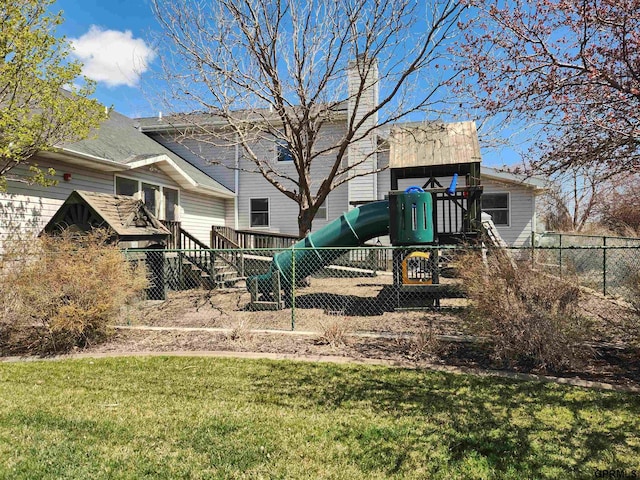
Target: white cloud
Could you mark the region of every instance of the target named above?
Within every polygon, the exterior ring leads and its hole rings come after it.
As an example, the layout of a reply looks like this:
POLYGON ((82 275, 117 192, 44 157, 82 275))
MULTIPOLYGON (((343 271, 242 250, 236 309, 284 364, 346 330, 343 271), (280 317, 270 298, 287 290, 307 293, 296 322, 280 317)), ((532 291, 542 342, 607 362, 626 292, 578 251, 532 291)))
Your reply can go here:
POLYGON ((156 53, 141 39, 134 38, 131 31, 104 30, 98 26, 92 25, 87 33, 78 38, 69 40, 73 49, 73 54, 84 63, 83 74, 98 82, 104 82, 107 86, 112 87, 123 85, 134 87, 138 84, 141 75, 148 70, 149 64, 156 58, 156 53))

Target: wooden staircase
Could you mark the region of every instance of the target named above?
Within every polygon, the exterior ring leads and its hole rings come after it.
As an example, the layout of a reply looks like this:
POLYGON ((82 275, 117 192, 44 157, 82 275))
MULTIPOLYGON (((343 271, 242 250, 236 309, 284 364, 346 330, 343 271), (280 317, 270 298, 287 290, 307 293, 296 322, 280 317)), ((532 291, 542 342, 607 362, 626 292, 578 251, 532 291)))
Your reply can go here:
POLYGON ((245 279, 240 272, 239 252, 229 252, 213 250, 181 227, 177 221, 171 226, 172 236, 172 241, 169 248, 177 248, 184 274, 183 282, 186 287, 198 285, 208 289, 215 288, 226 288, 234 286, 237 282, 245 279))

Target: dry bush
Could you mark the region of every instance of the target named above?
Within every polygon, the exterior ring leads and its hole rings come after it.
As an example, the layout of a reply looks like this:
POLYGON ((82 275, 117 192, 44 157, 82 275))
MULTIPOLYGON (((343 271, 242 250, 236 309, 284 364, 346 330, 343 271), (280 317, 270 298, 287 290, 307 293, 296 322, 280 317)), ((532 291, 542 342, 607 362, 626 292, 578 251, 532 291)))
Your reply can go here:
POLYGON ((469 254, 464 261, 465 269, 461 272, 472 306, 467 319, 473 332, 492 340, 494 359, 509 364, 518 361, 529 362, 540 368, 557 369, 570 367, 588 355, 588 349, 581 343, 589 339, 590 326, 588 321, 577 313, 580 294, 580 288, 574 283, 535 271, 527 264, 514 265, 506 253, 497 249, 489 253, 486 265, 481 259, 480 254, 469 254))
POLYGON ((0 354, 28 353, 45 354, 64 352, 76 346, 85 346, 106 337, 109 326, 115 322, 123 306, 141 295, 147 285, 146 273, 143 267, 128 263, 117 247, 106 244, 108 233, 97 231, 88 235, 74 236, 68 233, 57 237, 44 237, 31 240, 19 254, 14 248, 11 255, 6 257, 0 280, 0 354))
POLYGON ((244 320, 240 320, 239 322, 235 323, 230 332, 226 336, 227 340, 235 342, 242 344, 249 343, 253 340, 253 336, 250 329, 248 325, 244 320))
POLYGON ((321 326, 321 334, 317 340, 318 344, 327 345, 333 348, 341 347, 346 345, 346 341, 348 334, 348 329, 347 324, 344 318, 340 319, 334 319, 325 324, 324 322, 321 326))
POLYGON ((626 329, 626 333, 630 335, 634 344, 640 347, 640 271, 635 270, 627 276, 627 284, 630 292, 629 296, 631 308, 631 316, 625 324, 626 329))
POLYGON ((640 271, 637 271, 629 274, 627 282, 631 293, 629 296, 631 305, 633 310, 636 315, 640 316, 640 271))
POLYGON ((409 357, 419 360, 432 357, 441 352, 443 348, 443 344, 436 336, 433 331, 431 322, 429 327, 423 327, 418 330, 410 341, 409 348, 409 357))

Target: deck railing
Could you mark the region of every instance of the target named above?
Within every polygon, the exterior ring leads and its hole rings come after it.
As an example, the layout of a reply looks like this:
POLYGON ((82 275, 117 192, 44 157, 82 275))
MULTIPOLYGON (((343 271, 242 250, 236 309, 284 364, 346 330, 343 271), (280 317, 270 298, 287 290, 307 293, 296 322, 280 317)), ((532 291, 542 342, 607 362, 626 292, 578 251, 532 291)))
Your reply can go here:
POLYGON ((185 249, 184 256, 192 263, 199 267, 203 271, 209 274, 212 274, 213 262, 213 253, 208 246, 181 228, 179 230, 179 242, 182 246, 180 248, 185 249))
POLYGON ((175 221, 161 220, 161 223, 171 232, 171 236, 167 241, 167 249, 179 249, 183 248, 181 244, 180 232, 181 228, 181 221, 175 221))
POLYGON ((282 248, 288 248, 299 240, 299 237, 295 235, 269 232, 260 232, 244 230, 235 230, 229 227, 212 226, 211 239, 212 248, 273 248, 277 249, 282 248), (225 245, 235 244, 235 246, 227 246, 225 245))

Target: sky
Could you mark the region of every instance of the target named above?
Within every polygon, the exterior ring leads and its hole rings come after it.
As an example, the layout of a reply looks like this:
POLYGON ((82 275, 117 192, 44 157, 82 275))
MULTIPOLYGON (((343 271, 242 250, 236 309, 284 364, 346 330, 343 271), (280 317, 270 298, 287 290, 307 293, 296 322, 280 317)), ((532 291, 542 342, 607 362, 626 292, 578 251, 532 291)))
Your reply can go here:
MULTIPOLYGON (((73 48, 73 58, 79 59, 84 65, 83 74, 97 82, 96 90, 93 96, 106 106, 132 118, 158 115, 160 109, 149 93, 154 91, 156 86, 154 70, 159 70, 161 48, 153 48, 153 38, 160 28, 154 17, 151 7, 151 0, 57 0, 52 7, 53 12, 62 11, 64 22, 58 27, 57 34, 65 36, 73 48)), ((483 149, 483 164, 496 167, 516 163, 519 156, 515 150, 503 149, 498 151, 483 149)))
POLYGON ((131 117, 150 116, 158 114, 151 99, 147 98, 144 87, 153 82, 152 67, 157 66, 158 54, 152 46, 153 32, 158 29, 149 0, 58 0, 53 5, 53 11, 63 11, 64 22, 58 27, 57 34, 64 35, 74 48, 73 56, 84 64, 83 74, 97 82, 95 96, 104 106, 114 107, 116 111, 131 117))

